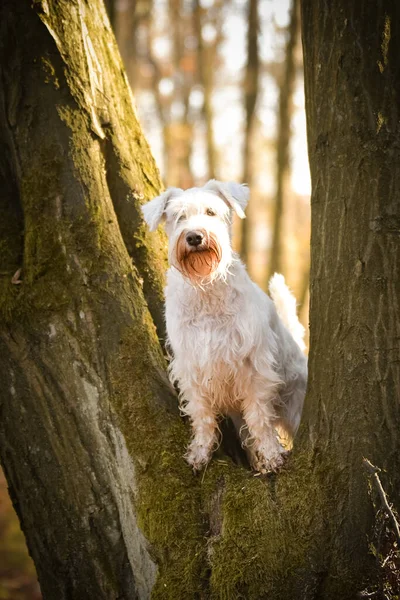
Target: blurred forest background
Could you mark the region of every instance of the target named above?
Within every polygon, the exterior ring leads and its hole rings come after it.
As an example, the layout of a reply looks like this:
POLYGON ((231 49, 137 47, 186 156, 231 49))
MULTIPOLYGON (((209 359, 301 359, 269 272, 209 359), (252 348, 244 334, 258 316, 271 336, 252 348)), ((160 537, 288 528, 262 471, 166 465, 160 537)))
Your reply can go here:
MULTIPOLYGON (((309 207, 310 185, 306 138, 300 24, 300 0, 107 0, 106 4, 132 89, 140 121, 160 169, 165 186, 189 187, 203 184, 210 178, 247 182, 251 188, 251 197, 246 220, 235 223, 234 243, 247 265, 251 276, 265 290, 271 273, 278 271, 283 273, 298 299, 300 318, 308 329, 308 299, 310 212, 309 207)), ((0 600, 35 600, 41 597, 33 565, 26 552, 24 540, 9 498, 4 477, 0 471, 0 600)))

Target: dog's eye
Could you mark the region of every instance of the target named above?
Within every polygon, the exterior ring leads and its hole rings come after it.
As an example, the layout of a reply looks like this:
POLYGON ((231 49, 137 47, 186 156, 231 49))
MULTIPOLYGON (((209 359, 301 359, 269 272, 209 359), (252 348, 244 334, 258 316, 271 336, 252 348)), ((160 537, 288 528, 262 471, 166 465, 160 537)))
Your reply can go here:
POLYGON ((181 222, 186 219, 186 215, 184 214, 182 214, 182 216, 181 214, 177 220, 179 222, 181 222))
POLYGON ((206 214, 209 216, 216 216, 216 212, 213 209, 209 208, 206 210, 206 214))

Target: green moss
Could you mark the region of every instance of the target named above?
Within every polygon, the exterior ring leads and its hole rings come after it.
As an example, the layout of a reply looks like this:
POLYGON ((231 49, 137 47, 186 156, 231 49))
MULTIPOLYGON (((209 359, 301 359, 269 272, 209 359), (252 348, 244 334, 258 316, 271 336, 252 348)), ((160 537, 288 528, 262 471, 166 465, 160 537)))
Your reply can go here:
MULTIPOLYGON (((250 600, 273 599, 286 600, 293 597, 303 597, 304 589, 317 590, 328 569, 331 528, 326 526, 325 519, 336 510, 333 491, 321 487, 312 473, 311 456, 305 452, 296 456, 295 461, 290 461, 287 469, 276 475, 261 477, 241 467, 232 464, 229 459, 221 461, 214 457, 201 479, 201 511, 207 522, 207 537, 204 541, 204 555, 210 570, 210 598, 232 600, 243 598, 250 600)), ((338 581, 348 580, 351 590, 351 577, 348 568, 337 573, 338 581)))
POLYGON ((384 28, 382 34, 381 50, 382 52, 382 61, 378 61, 378 66, 381 73, 383 73, 388 63, 388 56, 389 46, 391 38, 391 20, 390 16, 386 14, 385 19, 384 28))
POLYGON ((22 266, 23 240, 23 225, 22 212, 20 207, 18 190, 13 185, 14 178, 8 173, 4 173, 4 180, 2 180, 2 192, 0 196, 0 319, 9 320, 13 311, 14 307, 18 305, 20 294, 20 284, 14 284, 12 281, 13 277, 22 266))
MULTIPOLYGON (((301 581, 302 573, 314 578, 313 568, 306 569, 317 555, 316 548, 323 547, 315 533, 319 529, 314 526, 312 538, 309 533, 314 515, 309 509, 311 495, 317 514, 323 514, 322 506, 327 506, 325 494, 309 482, 310 457, 306 454, 297 457, 296 463, 281 473, 267 478, 256 477, 254 473, 235 465, 228 459, 221 460, 214 457, 204 473, 195 476, 182 458, 191 432, 176 415, 167 412, 162 402, 158 407, 153 398, 167 398, 168 392, 162 380, 155 377, 155 360, 159 365, 159 357, 152 356, 146 330, 135 327, 126 335, 111 365, 114 401, 131 455, 135 457, 138 488, 136 504, 140 527, 149 541, 159 568, 159 574, 152 598, 174 599, 204 597, 231 600, 242 598, 257 600, 264 598, 288 598, 297 580, 301 581)), ((322 554, 315 563, 321 569, 322 554)))
POLYGON ((50 56, 43 56, 41 59, 42 63, 42 67, 45 73, 45 82, 52 82, 55 88, 59 89, 60 85, 57 77, 55 69, 49 57, 50 56))
POLYGON ((240 468, 234 470, 230 469, 225 476, 225 487, 221 506, 222 524, 221 533, 212 543, 211 564, 212 568, 211 581, 212 597, 229 600, 240 598, 259 599, 265 597, 271 588, 278 569, 282 570, 282 562, 276 548, 284 547, 285 534, 282 516, 277 514, 277 503, 273 500, 271 492, 271 482, 267 482, 240 468))
POLYGON ((156 372, 164 367, 162 356, 156 351, 155 356, 149 348, 159 348, 156 338, 149 344, 147 323, 143 328, 135 327, 125 335, 111 366, 115 404, 131 455, 135 457, 138 491, 135 502, 140 527, 150 544, 159 568, 159 573, 152 597, 175 600, 199 597, 204 584, 205 525, 200 500, 200 483, 182 457, 189 435, 188 430, 177 416, 167 411, 161 399, 168 393, 161 376, 158 382, 156 372), (154 403, 154 397, 160 397, 160 404, 154 403))
MULTIPOLYGON (((0 273, 0 319, 9 322, 14 312, 20 301, 21 295, 21 284, 17 284, 13 283, 13 277, 18 272, 22 265, 21 248, 20 244, 21 234, 17 231, 14 235, 10 235, 0 243, 0 264, 2 265, 0 273)), ((23 277, 23 273, 20 274, 19 280, 23 277)))

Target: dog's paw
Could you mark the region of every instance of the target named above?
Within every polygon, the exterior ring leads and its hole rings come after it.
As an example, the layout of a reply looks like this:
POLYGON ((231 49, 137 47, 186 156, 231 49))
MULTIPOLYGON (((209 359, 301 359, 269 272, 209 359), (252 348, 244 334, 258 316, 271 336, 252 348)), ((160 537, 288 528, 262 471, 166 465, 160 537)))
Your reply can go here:
POLYGON ((207 446, 199 445, 194 442, 192 442, 189 446, 187 451, 185 455, 185 458, 189 465, 192 466, 194 471, 198 471, 208 464, 211 456, 211 450, 207 446))
POLYGON ((279 471, 283 466, 285 462, 287 457, 290 453, 287 451, 281 451, 269 456, 265 456, 262 452, 256 451, 252 459, 252 468, 262 474, 275 473, 279 471))

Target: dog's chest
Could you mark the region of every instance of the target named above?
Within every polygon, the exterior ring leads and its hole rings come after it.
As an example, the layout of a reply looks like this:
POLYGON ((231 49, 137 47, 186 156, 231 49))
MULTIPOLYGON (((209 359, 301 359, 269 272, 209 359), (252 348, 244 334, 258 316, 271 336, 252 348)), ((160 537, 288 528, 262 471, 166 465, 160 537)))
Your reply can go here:
POLYGON ((244 360, 249 351, 250 342, 248 332, 248 326, 243 315, 243 300, 237 293, 233 292, 227 297, 221 298, 217 297, 207 298, 194 296, 189 298, 177 298, 167 301, 167 326, 169 339, 175 356, 185 357, 189 363, 195 367, 206 369, 211 373, 215 370, 236 369, 238 364, 244 360))
POLYGON ((181 390, 200 389, 212 402, 220 413, 232 408, 236 410, 250 389, 255 374, 265 362, 260 356, 265 354, 263 349, 266 338, 265 325, 259 318, 260 311, 253 293, 253 284, 246 285, 247 279, 243 281, 236 278, 233 286, 222 283, 212 288, 212 293, 202 293, 179 281, 174 285, 168 285, 166 292, 166 313, 168 337, 173 354, 171 375, 179 382, 181 390))

